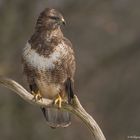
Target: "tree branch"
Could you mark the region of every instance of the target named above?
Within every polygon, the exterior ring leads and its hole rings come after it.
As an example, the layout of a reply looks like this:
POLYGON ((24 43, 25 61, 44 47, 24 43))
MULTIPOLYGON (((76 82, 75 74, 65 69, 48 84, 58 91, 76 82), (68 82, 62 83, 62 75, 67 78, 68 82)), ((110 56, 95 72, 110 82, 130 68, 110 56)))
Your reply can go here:
MULTIPOLYGON (((84 122, 91 132, 95 140, 106 140, 105 135, 104 137, 103 133, 96 122, 85 110, 80 103, 80 102, 77 97, 78 96, 74 96, 73 103, 70 105, 66 104, 68 103, 63 103, 62 105, 62 109, 66 110, 74 114, 84 122)), ((10 89, 16 93, 22 98, 26 101, 32 104, 39 105, 37 106, 50 107, 58 107, 55 105, 53 105, 53 101, 48 99, 43 98, 42 100, 38 100, 38 101, 33 100, 33 95, 31 94, 24 88, 19 84, 13 80, 7 78, 1 77, 0 78, 0 85, 2 85, 10 89)))

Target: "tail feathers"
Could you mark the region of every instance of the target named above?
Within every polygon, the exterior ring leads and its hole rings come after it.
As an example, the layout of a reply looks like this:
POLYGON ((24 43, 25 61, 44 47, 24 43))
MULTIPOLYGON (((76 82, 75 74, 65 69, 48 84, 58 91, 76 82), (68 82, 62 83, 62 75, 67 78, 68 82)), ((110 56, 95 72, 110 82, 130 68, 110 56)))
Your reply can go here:
POLYGON ((60 110, 60 109, 53 108, 49 108, 45 109, 47 108, 42 108, 42 113, 43 111, 44 116, 50 127, 54 128, 61 127, 66 127, 70 125, 71 123, 70 115, 69 112, 60 110))

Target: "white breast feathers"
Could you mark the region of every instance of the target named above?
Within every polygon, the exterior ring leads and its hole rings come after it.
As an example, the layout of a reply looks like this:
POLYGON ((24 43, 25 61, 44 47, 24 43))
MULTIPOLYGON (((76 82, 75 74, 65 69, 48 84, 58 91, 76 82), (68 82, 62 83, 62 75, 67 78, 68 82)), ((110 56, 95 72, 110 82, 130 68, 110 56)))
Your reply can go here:
POLYGON ((66 50, 63 43, 62 43, 57 46, 56 47, 55 51, 51 53, 48 57, 42 56, 44 55, 40 55, 33 49, 31 49, 31 46, 29 42, 28 41, 23 51, 23 58, 27 63, 33 67, 38 68, 43 70, 48 69, 54 69, 55 67, 55 62, 59 61, 60 58, 61 60, 61 58, 66 52, 66 50))

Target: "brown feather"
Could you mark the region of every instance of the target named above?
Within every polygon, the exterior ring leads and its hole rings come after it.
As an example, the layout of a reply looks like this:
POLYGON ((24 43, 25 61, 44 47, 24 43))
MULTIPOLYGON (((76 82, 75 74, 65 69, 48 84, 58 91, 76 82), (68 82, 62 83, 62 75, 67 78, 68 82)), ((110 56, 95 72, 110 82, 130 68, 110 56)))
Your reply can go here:
MULTIPOLYGON (((62 97, 67 99, 73 96, 70 96, 70 91, 73 95, 73 88, 75 69, 75 62, 74 53, 71 42, 66 38, 64 37, 57 20, 56 21, 51 18, 51 16, 54 16, 59 18, 59 19, 63 18, 61 14, 55 10, 49 9, 45 9, 41 14, 38 19, 35 32, 31 37, 23 51, 22 62, 23 62, 24 72, 27 77, 27 78, 29 85, 31 85, 35 84, 43 97, 48 98, 55 99, 56 95, 60 94, 64 96, 62 97), (68 81, 68 78, 70 82, 66 82, 68 81)), ((54 127, 56 123, 56 126, 60 126, 64 127, 60 124, 66 124, 64 125, 69 124, 69 115, 64 115, 68 113, 59 113, 62 111, 55 111, 56 115, 56 116, 54 116, 53 110, 51 110, 47 116, 55 117, 56 121, 57 122, 49 122, 53 123, 54 127), (58 122, 57 119, 58 116, 58 122)), ((47 117, 48 121, 53 121, 53 119, 49 120, 47 117)))

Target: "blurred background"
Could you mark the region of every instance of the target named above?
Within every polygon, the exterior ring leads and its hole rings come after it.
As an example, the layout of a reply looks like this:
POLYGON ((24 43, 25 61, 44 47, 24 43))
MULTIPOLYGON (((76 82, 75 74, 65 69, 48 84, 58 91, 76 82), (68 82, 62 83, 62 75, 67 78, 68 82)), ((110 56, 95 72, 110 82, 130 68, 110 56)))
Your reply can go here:
MULTIPOLYGON (((76 91, 81 103, 87 111, 92 115, 99 125, 108 140, 127 140, 129 136, 140 136, 140 73, 140 1, 138 0, 87 0, 89 1, 81 0, 10 0, 0 0, 0 74, 18 81, 21 85, 27 85, 23 81, 21 69, 21 55, 22 49, 33 32, 37 17, 42 10, 47 7, 55 8, 62 12, 68 25, 63 29, 66 37, 70 39, 73 44, 76 54, 77 67, 75 85, 76 91)), ((71 126, 65 129, 62 128, 54 130, 48 127, 39 108, 38 107, 27 103, 18 96, 9 90, 3 87, 0 87, 0 139, 3 140, 44 140, 48 139, 59 140, 75 140, 73 139, 87 140, 91 140, 91 135, 83 123, 74 116, 72 118, 72 122, 71 126)))

